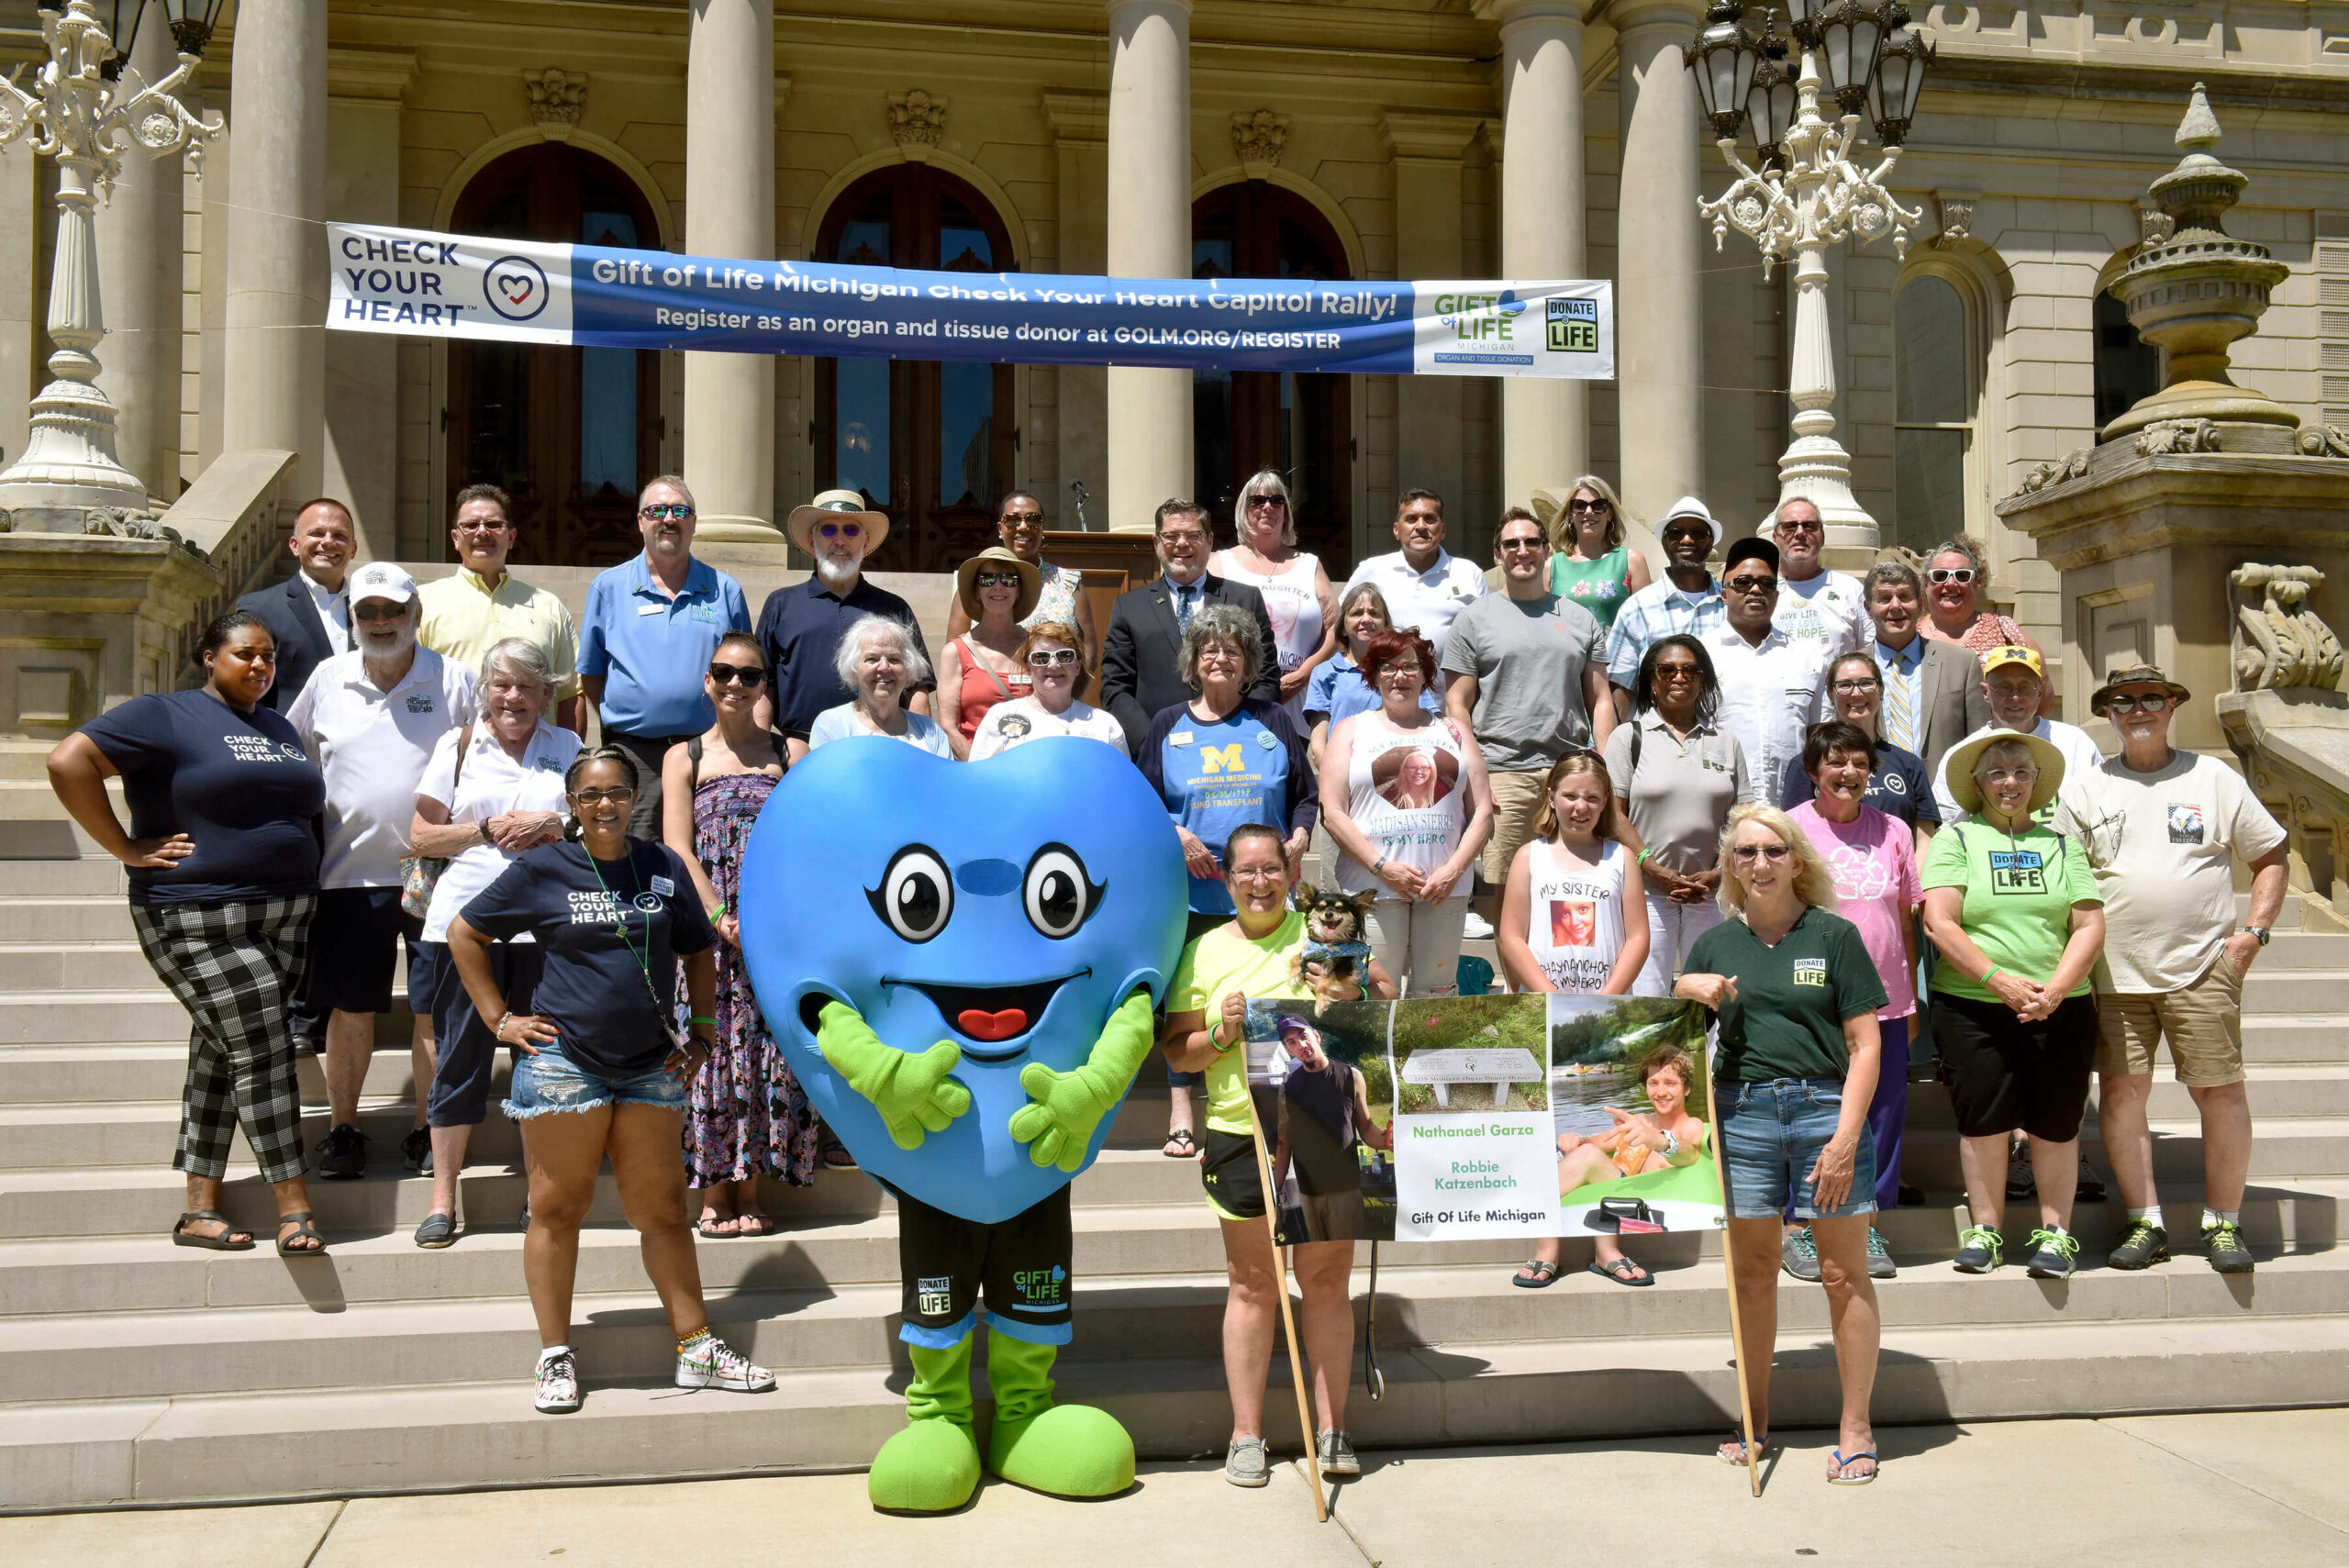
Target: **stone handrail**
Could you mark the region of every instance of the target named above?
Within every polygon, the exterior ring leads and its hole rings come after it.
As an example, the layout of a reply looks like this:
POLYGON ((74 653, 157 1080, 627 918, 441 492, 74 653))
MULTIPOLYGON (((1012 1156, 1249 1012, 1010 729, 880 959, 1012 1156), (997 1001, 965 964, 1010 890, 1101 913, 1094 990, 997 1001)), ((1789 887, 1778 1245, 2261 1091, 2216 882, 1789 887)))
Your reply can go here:
POLYGON ((2218 717, 2253 789, 2289 832, 2295 883, 2330 906, 2335 923, 2349 921, 2349 695, 2338 691, 2344 662, 2339 639, 2311 607, 2311 595, 2325 583, 2325 573, 2312 567, 2245 562, 2228 575, 2237 595, 2232 660, 2236 689, 2217 697, 2218 717))
POLYGON ((161 517, 159 525, 209 561, 222 573, 223 586, 217 595, 196 605, 179 653, 182 671, 193 669, 195 632, 270 576, 287 530, 284 509, 299 502, 282 492, 296 458, 292 451, 257 449, 225 453, 216 460, 161 517))

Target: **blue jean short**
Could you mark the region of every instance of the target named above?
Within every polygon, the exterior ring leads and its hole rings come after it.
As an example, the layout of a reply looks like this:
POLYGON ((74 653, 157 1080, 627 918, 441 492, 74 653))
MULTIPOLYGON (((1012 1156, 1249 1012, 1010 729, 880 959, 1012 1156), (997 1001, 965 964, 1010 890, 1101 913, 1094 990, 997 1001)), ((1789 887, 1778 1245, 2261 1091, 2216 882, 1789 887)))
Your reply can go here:
POLYGON ((1839 1079, 1814 1078, 1751 1083, 1716 1082, 1713 1087, 1730 1197, 1730 1216, 1734 1218, 1778 1218, 1784 1212, 1802 1219, 1865 1215, 1876 1212, 1874 1149, 1864 1126, 1856 1147, 1851 1189, 1842 1205, 1821 1211, 1815 1204, 1809 1175, 1816 1160, 1833 1136, 1841 1117, 1844 1084, 1839 1079))
POLYGON ((687 1084, 659 1069, 634 1076, 612 1076, 578 1063, 557 1048, 547 1045, 533 1054, 517 1053, 508 1097, 501 1105, 506 1115, 517 1122, 555 1113, 585 1112, 615 1105, 641 1105, 683 1111, 687 1098, 687 1084))

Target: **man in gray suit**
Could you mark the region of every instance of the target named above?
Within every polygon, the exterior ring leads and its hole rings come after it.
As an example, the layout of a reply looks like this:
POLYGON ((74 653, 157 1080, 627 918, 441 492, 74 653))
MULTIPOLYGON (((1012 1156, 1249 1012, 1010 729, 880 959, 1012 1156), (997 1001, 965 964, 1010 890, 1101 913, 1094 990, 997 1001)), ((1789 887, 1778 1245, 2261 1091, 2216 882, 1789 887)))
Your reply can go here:
POLYGON ((1961 740, 1991 720, 1977 658, 1965 648, 1922 637, 1918 628, 1921 615, 1922 586, 1915 571, 1898 560, 1879 562, 1865 576, 1866 606, 1875 628, 1874 654, 1882 670, 1885 684, 1880 727, 1884 740, 1921 758, 1929 777, 1937 777, 1943 755, 1961 740))

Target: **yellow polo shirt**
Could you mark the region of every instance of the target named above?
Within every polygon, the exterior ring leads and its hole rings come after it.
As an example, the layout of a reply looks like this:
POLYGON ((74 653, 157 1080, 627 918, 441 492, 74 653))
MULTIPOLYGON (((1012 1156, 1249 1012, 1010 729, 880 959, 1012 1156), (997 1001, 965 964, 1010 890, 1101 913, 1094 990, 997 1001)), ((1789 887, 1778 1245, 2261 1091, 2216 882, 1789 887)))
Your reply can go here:
POLYGON ((508 638, 522 638, 542 648, 555 674, 555 700, 567 700, 581 690, 575 669, 577 637, 571 613, 554 593, 527 584, 507 572, 493 588, 472 570, 462 567, 452 575, 421 584, 418 593, 422 612, 417 639, 422 645, 477 673, 482 657, 493 644, 508 638))

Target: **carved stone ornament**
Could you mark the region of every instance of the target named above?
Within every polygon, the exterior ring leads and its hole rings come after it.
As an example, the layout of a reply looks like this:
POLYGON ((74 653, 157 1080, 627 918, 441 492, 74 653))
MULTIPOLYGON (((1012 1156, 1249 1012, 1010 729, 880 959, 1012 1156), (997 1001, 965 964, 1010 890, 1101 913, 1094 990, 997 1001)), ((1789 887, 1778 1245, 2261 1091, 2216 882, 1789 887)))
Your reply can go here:
POLYGON ((926 150, 940 145, 946 127, 949 100, 918 88, 889 95, 887 101, 891 133, 896 142, 903 148, 926 150))
POLYGON ((2139 208, 2141 244, 2151 246, 2166 243, 2174 235, 2176 222, 2168 213, 2151 208, 2139 208))
POLYGON ((2134 445, 2139 455, 2149 457, 2220 451, 2221 448, 2220 427, 2213 421, 2205 417, 2156 422, 2145 428, 2137 437, 2134 445))
POLYGON ((1956 242, 1969 238, 1976 202, 1973 197, 1937 196, 1935 197, 1940 221, 1939 231, 1931 242, 1937 249, 1947 249, 1956 242))
POLYGON ((2349 429, 2332 426, 2306 425, 2299 430, 2297 439, 2298 449, 2302 455, 2317 457, 2349 458, 2349 429))
POLYGON ((1231 138, 1235 156, 1243 164, 1278 165, 1283 155, 1288 130, 1288 119, 1268 108, 1261 108, 1252 113, 1236 113, 1231 117, 1231 138))
POLYGON ((2343 647, 2332 629, 2310 608, 2310 595, 2326 578, 2318 568, 2246 563, 2230 573, 2230 583, 2248 599, 2258 595, 2259 604, 2241 603, 2237 607, 2233 663, 2237 690, 2307 687, 2331 692, 2339 688, 2343 668, 2343 647))
POLYGON ((584 72, 570 72, 557 67, 536 71, 525 70, 521 74, 528 92, 531 117, 542 127, 570 128, 578 126, 590 77, 584 72))
POLYGON ((2034 493, 2086 474, 2089 467, 2090 449, 2076 449, 2060 460, 2039 462, 2027 473, 2014 495, 2034 493))

